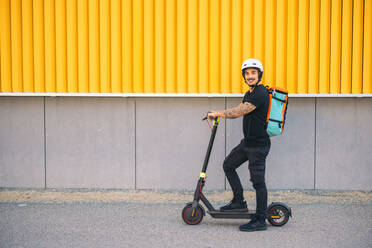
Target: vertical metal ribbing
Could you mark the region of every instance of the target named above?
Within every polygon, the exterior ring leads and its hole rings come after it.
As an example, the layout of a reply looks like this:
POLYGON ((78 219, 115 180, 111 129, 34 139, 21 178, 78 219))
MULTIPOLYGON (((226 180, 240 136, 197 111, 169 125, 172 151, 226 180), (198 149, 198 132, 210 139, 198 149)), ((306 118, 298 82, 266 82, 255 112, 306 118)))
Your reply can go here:
MULTIPOLYGON (((203 1, 191 0, 131 0, 127 1, 73 0, 50 1, 40 0, 30 1, 6 0, 1 2, 1 21, 3 29, 3 50, 8 52, 2 53, 2 92, 86 92, 103 93, 107 92, 140 93, 239 93, 242 86, 240 75, 236 68, 240 62, 249 57, 256 57, 264 62, 266 82, 287 88, 292 93, 371 93, 371 74, 369 70, 372 60, 369 46, 371 38, 370 17, 371 1, 361 0, 286 0, 267 0, 263 1, 247 0, 221 1, 207 0, 203 1), (255 37, 250 36, 251 27, 258 27, 255 37), (143 63, 148 65, 155 64, 154 68, 143 70, 143 63), (252 10, 255 15, 242 15, 252 10), (255 22, 263 24, 257 26, 255 22)), ((247 90, 243 84, 242 92, 247 90)))

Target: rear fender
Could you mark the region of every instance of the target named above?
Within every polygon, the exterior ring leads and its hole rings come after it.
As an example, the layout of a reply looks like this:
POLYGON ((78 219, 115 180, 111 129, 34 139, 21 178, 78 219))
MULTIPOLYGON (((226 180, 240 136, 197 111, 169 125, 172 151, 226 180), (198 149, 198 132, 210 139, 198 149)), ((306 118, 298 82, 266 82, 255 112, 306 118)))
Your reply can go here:
POLYGON ((280 202, 273 202, 266 208, 269 209, 275 206, 281 206, 287 209, 289 213, 289 216, 292 217, 292 208, 288 207, 289 206, 284 203, 280 202))

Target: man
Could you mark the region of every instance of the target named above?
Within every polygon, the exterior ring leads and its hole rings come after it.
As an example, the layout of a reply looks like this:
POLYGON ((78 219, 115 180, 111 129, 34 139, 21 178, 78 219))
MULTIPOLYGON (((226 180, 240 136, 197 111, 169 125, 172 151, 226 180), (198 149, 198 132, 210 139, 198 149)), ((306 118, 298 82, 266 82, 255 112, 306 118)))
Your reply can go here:
POLYGON ((265 182, 265 166, 266 158, 269 152, 271 144, 270 139, 266 131, 266 121, 269 103, 269 97, 267 89, 260 83, 263 72, 263 67, 260 61, 255 59, 247 59, 242 65, 241 71, 245 82, 250 89, 246 92, 242 101, 238 106, 230 109, 219 111, 213 111, 207 115, 211 119, 218 117, 233 119, 243 116, 243 130, 244 136, 239 145, 236 146, 225 159, 223 166, 224 172, 233 191, 234 197, 230 203, 220 208, 221 211, 248 211, 246 202, 244 201, 243 190, 239 177, 235 170, 244 162, 249 161, 249 165, 250 179, 256 192, 256 213, 248 224, 240 226, 240 231, 248 231, 267 230, 265 219, 265 215, 267 206, 267 190, 265 182))

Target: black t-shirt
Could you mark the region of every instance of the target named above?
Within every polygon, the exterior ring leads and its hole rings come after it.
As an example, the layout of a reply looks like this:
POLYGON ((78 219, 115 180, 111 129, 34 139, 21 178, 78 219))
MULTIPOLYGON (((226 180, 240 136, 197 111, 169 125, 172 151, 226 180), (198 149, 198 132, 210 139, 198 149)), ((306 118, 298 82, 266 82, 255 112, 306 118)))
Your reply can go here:
POLYGON ((268 91, 261 83, 251 92, 247 91, 244 96, 242 102, 248 102, 256 106, 256 109, 248 114, 244 115, 243 120, 243 127, 244 139, 247 146, 265 146, 270 145, 270 139, 266 131, 266 122, 267 114, 269 103, 269 98, 268 91))

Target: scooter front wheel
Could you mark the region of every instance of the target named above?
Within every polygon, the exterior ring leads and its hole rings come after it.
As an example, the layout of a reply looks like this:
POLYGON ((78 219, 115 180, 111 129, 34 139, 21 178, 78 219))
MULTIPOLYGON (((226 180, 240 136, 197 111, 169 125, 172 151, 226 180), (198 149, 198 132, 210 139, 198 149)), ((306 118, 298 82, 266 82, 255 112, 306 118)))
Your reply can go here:
POLYGON ((189 224, 190 225, 196 225, 200 223, 202 221, 203 217, 203 212, 202 207, 198 204, 199 205, 195 208, 193 208, 191 203, 189 203, 183 208, 182 213, 182 217, 185 223, 189 224))

